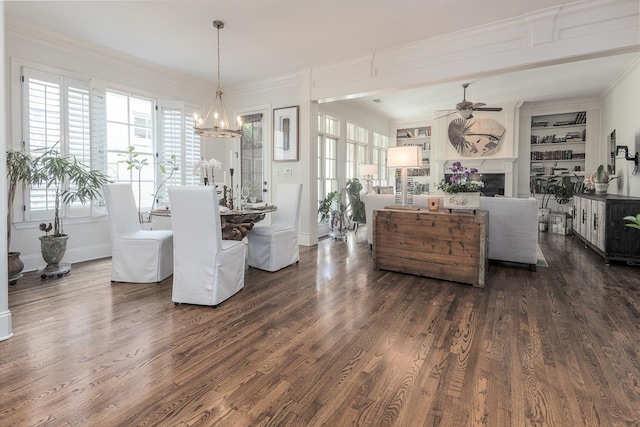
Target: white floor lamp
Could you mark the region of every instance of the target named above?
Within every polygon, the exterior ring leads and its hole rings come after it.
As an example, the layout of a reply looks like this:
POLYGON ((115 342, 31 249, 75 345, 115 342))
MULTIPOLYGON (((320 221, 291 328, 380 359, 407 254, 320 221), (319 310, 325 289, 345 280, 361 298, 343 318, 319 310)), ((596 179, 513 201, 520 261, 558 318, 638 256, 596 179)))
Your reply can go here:
POLYGON ((418 168, 423 166, 422 157, 422 148, 418 146, 398 146, 394 147, 389 147, 387 154, 387 168, 401 168, 401 184, 402 206, 407 206, 407 193, 408 189, 407 182, 407 168, 418 168))
POLYGON ((377 176, 378 172, 378 165, 372 164, 360 164, 358 168, 359 174, 361 176, 364 178, 366 185, 366 193, 368 194, 373 192, 372 183, 374 176, 377 176))

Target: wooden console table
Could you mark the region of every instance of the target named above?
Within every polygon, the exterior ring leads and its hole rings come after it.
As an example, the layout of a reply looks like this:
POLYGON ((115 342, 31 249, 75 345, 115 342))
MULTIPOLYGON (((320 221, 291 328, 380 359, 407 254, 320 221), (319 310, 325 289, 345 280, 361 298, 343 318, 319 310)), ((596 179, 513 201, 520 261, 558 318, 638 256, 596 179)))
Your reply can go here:
POLYGON ((468 211, 450 213, 446 211, 431 212, 427 210, 399 210, 386 208, 373 212, 373 259, 375 268, 471 284, 477 287, 484 287, 488 267, 487 250, 487 239, 489 211, 477 210, 475 214, 468 211))

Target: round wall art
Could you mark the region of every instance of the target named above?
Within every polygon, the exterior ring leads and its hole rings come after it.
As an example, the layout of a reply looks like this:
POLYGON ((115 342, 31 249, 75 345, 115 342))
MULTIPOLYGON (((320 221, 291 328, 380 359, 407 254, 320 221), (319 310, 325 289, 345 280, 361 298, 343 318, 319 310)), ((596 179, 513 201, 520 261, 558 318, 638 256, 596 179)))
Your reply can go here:
POLYGON ((465 157, 476 157, 489 156, 495 154, 499 149, 500 143, 505 131, 504 127, 493 119, 467 119, 457 118, 450 122, 448 129, 448 138, 451 144, 459 154, 465 157))

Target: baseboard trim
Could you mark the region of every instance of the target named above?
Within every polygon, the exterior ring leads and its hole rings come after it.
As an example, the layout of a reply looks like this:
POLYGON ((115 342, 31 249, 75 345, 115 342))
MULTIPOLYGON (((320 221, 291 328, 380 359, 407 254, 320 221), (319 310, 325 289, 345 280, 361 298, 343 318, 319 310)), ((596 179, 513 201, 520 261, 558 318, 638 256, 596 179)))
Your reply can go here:
POLYGON ((11 318, 11 311, 6 311, 1 313, 0 314, 0 341, 2 341, 10 338, 13 336, 11 318))
MULTIPOLYGON (((73 264, 74 263, 109 257, 111 256, 111 244, 105 244, 103 245, 98 245, 81 247, 72 249, 68 249, 62 261, 73 264)), ((20 256, 25 266, 24 271, 26 272, 35 271, 45 266, 45 264, 40 254, 36 255, 20 256)))

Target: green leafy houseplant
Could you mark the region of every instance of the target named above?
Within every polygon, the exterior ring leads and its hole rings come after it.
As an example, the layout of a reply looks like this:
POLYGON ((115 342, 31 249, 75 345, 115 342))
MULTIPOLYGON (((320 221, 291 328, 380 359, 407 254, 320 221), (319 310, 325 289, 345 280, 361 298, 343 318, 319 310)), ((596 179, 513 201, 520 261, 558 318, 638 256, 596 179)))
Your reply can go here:
POLYGON ((47 149, 34 159, 35 171, 33 178, 33 185, 43 185, 48 189, 55 190, 54 205, 53 237, 65 236, 60 215, 60 210, 62 203, 68 204, 78 201, 83 204, 100 197, 102 186, 110 182, 109 178, 101 172, 95 170, 91 170, 85 165, 77 161, 74 156, 61 154, 56 144, 52 147, 47 149))
POLYGON ((149 164, 147 158, 139 158, 140 155, 141 154, 135 151, 135 146, 131 145, 127 147, 127 153, 123 155, 122 153, 118 155, 126 158, 117 163, 123 163, 127 165, 127 170, 129 171, 135 169, 138 174, 138 211, 139 223, 144 223, 141 211, 141 170, 149 164))
POLYGON ((349 198, 349 200, 351 211, 351 215, 350 219, 355 222, 362 223, 366 222, 365 207, 364 202, 360 198, 360 192, 362 191, 363 187, 358 178, 351 178, 346 183, 346 187, 349 198))
POLYGON ((332 191, 320 203, 318 211, 321 217, 321 221, 325 222, 330 219, 330 229, 338 236, 344 236, 348 227, 348 219, 347 217, 349 209, 348 205, 342 201, 342 198, 339 191, 332 191))
POLYGON ((154 193, 153 198, 151 209, 153 211, 158 200, 158 195, 161 189, 179 168, 177 164, 175 155, 171 155, 169 159, 158 164, 160 171, 165 176, 169 170, 169 173, 161 182, 154 193))
POLYGON ((635 216, 627 216, 623 218, 624 220, 630 222, 626 224, 624 224, 628 227, 634 228, 640 230, 640 213, 635 216))
POLYGON ((7 176, 8 194, 7 230, 7 249, 10 249, 11 237, 11 232, 13 220, 13 205, 17 189, 19 185, 28 186, 32 184, 36 176, 36 171, 35 162, 32 156, 22 151, 6 150, 6 157, 7 176))
POLYGON ((8 261, 8 278, 9 284, 15 284, 21 275, 24 265, 20 258, 20 252, 10 252, 13 218, 13 206, 17 189, 19 185, 28 186, 33 182, 35 175, 35 165, 34 160, 29 154, 22 151, 7 150, 6 152, 7 194, 8 207, 7 214, 7 239, 8 261))

